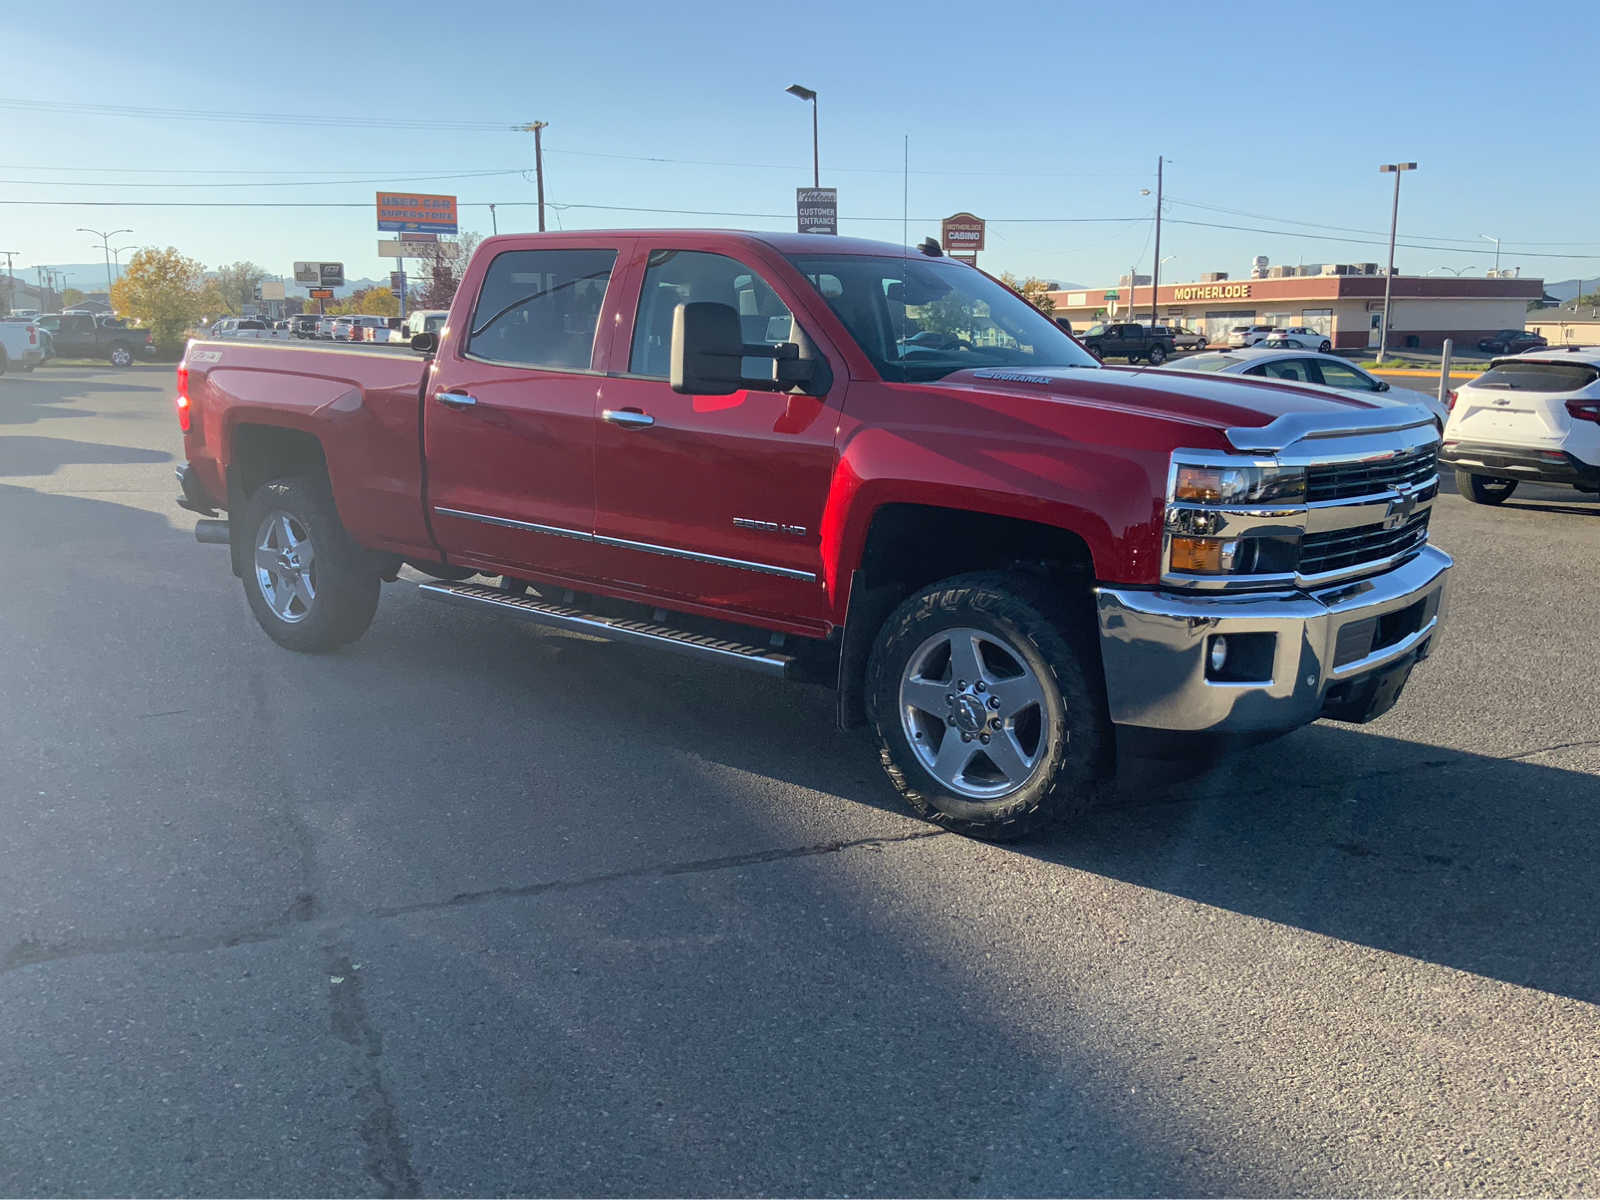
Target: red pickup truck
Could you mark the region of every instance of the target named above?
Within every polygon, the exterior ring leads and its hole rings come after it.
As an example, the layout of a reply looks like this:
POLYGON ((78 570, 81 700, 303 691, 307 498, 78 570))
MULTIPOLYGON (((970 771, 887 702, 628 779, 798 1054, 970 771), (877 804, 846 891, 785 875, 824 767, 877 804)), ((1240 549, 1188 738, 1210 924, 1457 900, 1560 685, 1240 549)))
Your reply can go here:
POLYGON ((399 350, 192 341, 178 372, 178 409, 187 455, 179 504, 204 516, 196 536, 225 544, 262 628, 289 649, 325 652, 361 636, 404 563, 427 577, 421 593, 439 601, 837 687, 840 726, 873 725, 891 781, 923 817, 968 834, 1005 838, 1077 811, 1112 764, 1115 727, 1261 735, 1325 717, 1362 722, 1386 710, 1435 642, 1449 557, 1427 543, 1439 444, 1430 413, 1379 399, 1234 378, 1104 367, 1015 293, 926 243, 921 250, 815 235, 660 230, 500 236, 481 243, 443 329, 399 350))

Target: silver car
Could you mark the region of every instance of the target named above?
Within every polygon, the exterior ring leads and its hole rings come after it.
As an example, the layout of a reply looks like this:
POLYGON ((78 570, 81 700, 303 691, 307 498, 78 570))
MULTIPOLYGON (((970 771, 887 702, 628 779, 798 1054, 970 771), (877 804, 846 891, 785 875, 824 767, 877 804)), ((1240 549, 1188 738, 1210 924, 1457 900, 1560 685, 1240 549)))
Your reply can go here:
POLYGON ((1337 356, 1297 349, 1268 349, 1256 348, 1206 352, 1169 363, 1162 370, 1232 374, 1275 381, 1365 394, 1386 393, 1389 403, 1423 405, 1434 417, 1441 431, 1449 415, 1448 407, 1432 394, 1405 388, 1397 388, 1337 356))

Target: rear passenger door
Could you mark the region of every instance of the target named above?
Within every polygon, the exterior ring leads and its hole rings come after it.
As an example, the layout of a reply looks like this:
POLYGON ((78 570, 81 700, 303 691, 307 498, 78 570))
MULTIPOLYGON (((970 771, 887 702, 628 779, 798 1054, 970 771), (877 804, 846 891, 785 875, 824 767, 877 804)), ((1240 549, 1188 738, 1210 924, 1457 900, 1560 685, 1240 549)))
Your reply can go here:
POLYGON ((437 540, 451 558, 503 571, 581 580, 591 578, 594 567, 594 425, 600 374, 595 365, 597 329, 618 261, 632 241, 594 240, 541 241, 537 249, 504 249, 461 284, 478 296, 461 329, 448 329, 423 401, 429 514, 437 540))
MULTIPOLYGON (((834 465, 834 442, 846 373, 828 346, 808 330, 832 365, 833 385, 825 398, 745 389, 726 395, 699 396, 674 393, 668 383, 673 313, 678 304, 709 299, 737 308, 747 344, 791 342, 796 301, 781 275, 752 262, 659 239, 635 250, 631 339, 617 342, 612 374, 602 384, 596 455, 596 531, 606 551, 605 574, 622 586, 740 616, 771 615, 826 620, 827 610, 821 563, 819 526, 834 465)), ((771 370, 771 360, 747 359, 747 376, 771 370)))

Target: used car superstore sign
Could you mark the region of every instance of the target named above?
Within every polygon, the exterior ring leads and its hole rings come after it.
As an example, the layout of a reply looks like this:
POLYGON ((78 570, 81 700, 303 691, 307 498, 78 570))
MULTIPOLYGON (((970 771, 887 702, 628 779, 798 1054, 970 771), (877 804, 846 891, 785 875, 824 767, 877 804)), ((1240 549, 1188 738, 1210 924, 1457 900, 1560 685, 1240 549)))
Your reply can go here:
POLYGON ((457 232, 457 205, 456 196, 377 192, 376 197, 378 231, 391 232, 408 232, 423 231, 436 233, 453 234, 457 232))
POLYGON ((1251 294, 1251 284, 1247 282, 1179 286, 1175 288, 1174 297, 1176 301, 1192 300, 1243 299, 1249 298, 1251 294))

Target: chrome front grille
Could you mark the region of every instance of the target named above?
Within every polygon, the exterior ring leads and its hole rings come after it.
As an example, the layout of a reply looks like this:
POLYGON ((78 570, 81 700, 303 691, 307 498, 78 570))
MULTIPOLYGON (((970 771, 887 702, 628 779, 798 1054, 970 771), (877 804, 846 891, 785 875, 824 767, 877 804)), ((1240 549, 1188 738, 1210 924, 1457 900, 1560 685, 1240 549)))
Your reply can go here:
POLYGON ((1438 446, 1434 443, 1392 457, 1310 466, 1307 470, 1307 500, 1313 502, 1345 499, 1380 493, 1392 488, 1401 489, 1420 486, 1431 480, 1437 472, 1438 446))
POLYGON ((1415 548, 1426 542, 1431 508, 1424 508, 1397 527, 1390 529, 1379 523, 1330 532, 1305 534, 1300 541, 1299 575, 1313 576, 1385 560, 1415 548))

